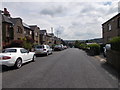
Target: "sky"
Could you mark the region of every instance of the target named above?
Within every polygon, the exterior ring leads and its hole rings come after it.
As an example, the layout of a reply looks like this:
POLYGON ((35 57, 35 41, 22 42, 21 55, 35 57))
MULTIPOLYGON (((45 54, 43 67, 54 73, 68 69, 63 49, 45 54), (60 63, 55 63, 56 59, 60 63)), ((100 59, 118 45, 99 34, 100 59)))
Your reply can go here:
POLYGON ((102 24, 114 16, 118 13, 118 0, 111 0, 95 2, 96 1, 92 2, 86 1, 85 0, 81 2, 74 2, 74 0, 69 2, 60 1, 58 2, 35 2, 37 1, 31 2, 23 2, 17 1, 16 3, 15 0, 14 1, 14 2, 2 2, 2 9, 1 7, 0 9, 3 10, 3 8, 7 8, 13 18, 17 17, 21 17, 23 21, 24 22, 29 25, 38 25, 38 28, 39 26, 41 30, 46 29, 48 33, 51 33, 51 27, 53 27, 53 31, 56 36, 58 31, 58 37, 63 39, 66 40, 85 40, 97 38, 102 38, 102 24))

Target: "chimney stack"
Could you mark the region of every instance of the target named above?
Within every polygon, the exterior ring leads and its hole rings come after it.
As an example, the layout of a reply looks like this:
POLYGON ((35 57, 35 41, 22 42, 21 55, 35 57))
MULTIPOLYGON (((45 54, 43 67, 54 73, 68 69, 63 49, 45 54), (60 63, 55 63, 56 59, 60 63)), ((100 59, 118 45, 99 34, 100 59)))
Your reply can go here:
POLYGON ((7 12, 7 7, 6 9, 5 7, 3 12, 5 16, 10 17, 10 15, 8 11, 7 12))

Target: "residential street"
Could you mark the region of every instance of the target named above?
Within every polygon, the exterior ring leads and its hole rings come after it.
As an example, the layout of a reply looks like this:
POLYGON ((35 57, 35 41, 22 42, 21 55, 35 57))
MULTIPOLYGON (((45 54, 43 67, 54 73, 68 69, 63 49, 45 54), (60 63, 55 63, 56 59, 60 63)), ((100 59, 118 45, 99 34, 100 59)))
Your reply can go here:
POLYGON ((3 88, 118 88, 118 74, 115 70, 111 68, 111 66, 102 61, 95 57, 89 56, 83 51, 75 48, 68 48, 68 49, 61 51, 56 51, 52 53, 54 54, 47 56, 43 56, 37 57, 36 61, 28 63, 22 66, 22 68, 15 70, 17 69, 9 69, 9 70, 5 68, 3 69, 2 80, 3 88))

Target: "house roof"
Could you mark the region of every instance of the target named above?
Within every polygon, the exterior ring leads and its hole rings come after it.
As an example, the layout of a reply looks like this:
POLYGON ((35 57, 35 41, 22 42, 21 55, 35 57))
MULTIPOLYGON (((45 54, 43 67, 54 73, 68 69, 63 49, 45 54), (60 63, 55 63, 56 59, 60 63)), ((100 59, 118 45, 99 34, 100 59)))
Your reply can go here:
POLYGON ((48 32, 45 30, 40 30, 40 34, 43 34, 48 32))
POLYGON ((113 16, 113 17, 102 24, 103 25, 110 21, 118 16, 120 16, 120 13, 116 14, 118 15, 113 16))
POLYGON ((22 24, 22 19, 20 18, 10 18, 10 21, 14 24, 16 24, 17 21, 20 20, 22 24))
POLYGON ((2 17, 2 22, 4 22, 12 24, 13 23, 9 20, 11 19, 6 16, 2 14, 1 13, 2 17))
POLYGON ((29 26, 32 30, 36 30, 34 29, 38 26, 36 25, 29 25, 29 26))
POLYGON ((26 28, 31 29, 30 26, 23 22, 23 26, 26 28))
POLYGON ((51 37, 55 35, 52 33, 46 33, 48 34, 46 35, 51 37))

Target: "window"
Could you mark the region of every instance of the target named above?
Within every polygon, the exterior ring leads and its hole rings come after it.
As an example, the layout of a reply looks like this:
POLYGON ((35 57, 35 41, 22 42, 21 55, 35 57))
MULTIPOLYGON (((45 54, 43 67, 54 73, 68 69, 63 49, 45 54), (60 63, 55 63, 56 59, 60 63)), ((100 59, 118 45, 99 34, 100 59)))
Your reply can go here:
POLYGON ((39 46, 34 47, 38 49, 44 48, 44 46, 43 45, 39 45, 39 46))
POLYGON ((21 27, 18 26, 17 29, 17 33, 22 33, 22 31, 21 27))
POLYGON ((26 31, 24 31, 24 34, 26 34, 26 31))
POLYGON ((36 36, 38 36, 38 33, 35 33, 36 36))
POLYGON ((14 53, 18 51, 15 49, 6 49, 5 48, 4 53, 14 53))
POLYGON ((30 36, 32 33, 32 31, 30 31, 30 36))
POLYGON ((20 40, 20 38, 17 39, 20 40))
POLYGON ((20 52, 23 53, 28 53, 28 50, 24 49, 21 49, 20 52))
POLYGON ((111 30, 111 24, 108 24, 108 28, 110 32, 111 30))

